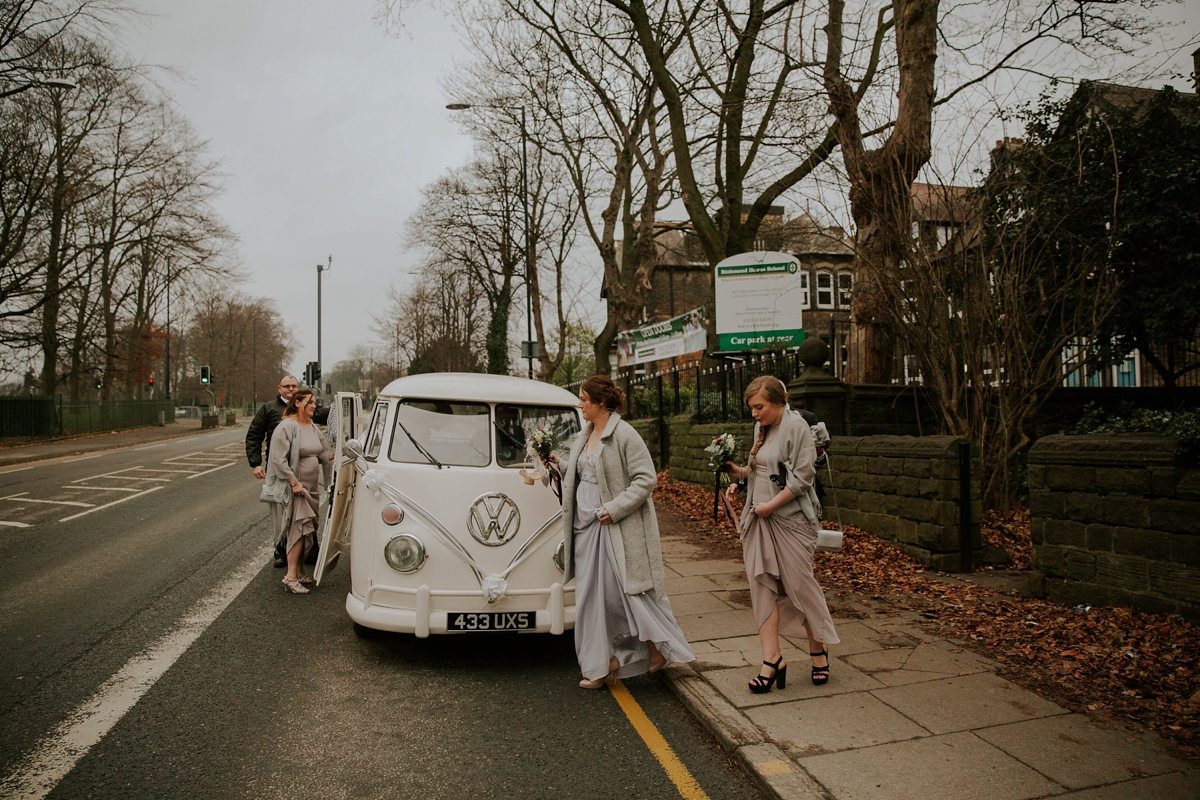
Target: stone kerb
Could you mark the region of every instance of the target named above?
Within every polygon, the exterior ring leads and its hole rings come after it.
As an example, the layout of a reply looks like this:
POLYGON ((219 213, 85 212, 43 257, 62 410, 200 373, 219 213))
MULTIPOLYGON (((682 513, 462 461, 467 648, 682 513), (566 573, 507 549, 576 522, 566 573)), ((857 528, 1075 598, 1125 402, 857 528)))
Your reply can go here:
POLYGON ((1200 469, 1190 468, 1181 460, 1178 442, 1171 437, 1141 434, 1085 436, 1050 436, 1040 439, 1030 451, 1028 471, 1033 544, 1032 592, 1059 602, 1136 607, 1153 612, 1182 614, 1193 619, 1200 618, 1200 469))

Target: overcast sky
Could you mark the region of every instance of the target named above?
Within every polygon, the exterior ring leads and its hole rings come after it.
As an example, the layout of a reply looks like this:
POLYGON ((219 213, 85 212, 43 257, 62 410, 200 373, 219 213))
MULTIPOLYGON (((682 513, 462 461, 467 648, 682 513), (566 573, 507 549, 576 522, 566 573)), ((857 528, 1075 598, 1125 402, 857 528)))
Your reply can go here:
MULTIPOLYGON (((421 186, 468 158, 471 144, 457 129, 438 85, 441 76, 466 55, 444 15, 426 4, 405 13, 406 34, 394 39, 373 23, 375 0, 133 0, 150 15, 125 32, 125 44, 136 59, 181 70, 185 79, 159 76, 227 173, 226 191, 216 209, 241 239, 240 256, 251 279, 245 291, 274 299, 297 333, 294 370, 316 357, 316 264, 333 255, 333 269, 324 283, 323 362, 327 371, 355 345, 370 343, 370 313, 382 311, 384 290, 389 284, 404 285, 414 259, 400 246, 403 221, 416 207, 421 186)), ((1166 36, 1173 42, 1153 64, 1153 71, 1191 72, 1190 58, 1178 46, 1196 39, 1200 0, 1188 0, 1168 7, 1164 16, 1181 24, 1166 36)), ((987 142, 1003 133, 995 123, 980 138, 978 157, 986 161, 987 142)), ((1176 87, 1187 91, 1187 80, 1174 80, 1176 87)))
POLYGON ((216 209, 241 239, 240 254, 251 279, 246 292, 273 298, 298 333, 294 369, 316 358, 316 265, 333 256, 333 270, 323 282, 323 362, 327 370, 356 344, 369 341, 369 313, 382 311, 382 291, 389 283, 404 284, 412 258, 401 249, 401 226, 418 202, 420 187, 468 157, 471 142, 457 132, 437 80, 451 65, 459 44, 448 22, 437 11, 422 9, 404 15, 409 36, 391 38, 372 22, 373 0, 305 1, 287 0, 137 0, 150 16, 129 29, 124 41, 136 59, 183 70, 187 80, 159 76, 227 173, 226 190, 216 209))

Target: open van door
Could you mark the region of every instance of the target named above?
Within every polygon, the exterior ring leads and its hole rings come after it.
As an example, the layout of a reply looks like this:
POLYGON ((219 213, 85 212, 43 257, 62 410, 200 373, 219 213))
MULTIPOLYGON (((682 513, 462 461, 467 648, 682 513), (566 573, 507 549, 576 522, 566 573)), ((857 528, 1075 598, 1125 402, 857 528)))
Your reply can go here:
POLYGON ((357 473, 352 460, 347 462, 344 446, 346 440, 357 437, 362 411, 361 397, 353 393, 340 392, 334 397, 337 408, 337 429, 334 443, 336 471, 323 535, 314 572, 315 583, 319 586, 323 576, 334 568, 342 552, 348 552, 350 548, 350 526, 357 473))

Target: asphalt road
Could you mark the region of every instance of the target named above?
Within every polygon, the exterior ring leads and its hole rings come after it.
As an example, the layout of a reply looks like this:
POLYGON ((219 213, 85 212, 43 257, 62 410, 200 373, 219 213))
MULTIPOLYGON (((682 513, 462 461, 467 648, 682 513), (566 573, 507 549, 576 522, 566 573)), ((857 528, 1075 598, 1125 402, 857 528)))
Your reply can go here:
MULTIPOLYGON (((388 634, 358 638, 343 608, 350 572, 342 565, 311 596, 288 596, 265 558, 266 514, 240 452, 242 428, 143 447, 0 470, 0 716, 0 795, 13 795, 66 724, 80 721, 45 786, 54 798, 266 797, 383 798, 679 798, 679 790, 608 690, 581 691, 571 636, 490 634, 425 638, 388 634), (82 709, 98 697, 131 706, 97 737, 82 709), (162 669, 138 686, 119 679, 148 661, 162 669), (162 642, 193 630, 176 653, 162 642), (224 584, 233 586, 214 608, 213 593, 224 584)), ((713 798, 757 798, 761 794, 658 681, 646 676, 625 684, 704 793, 713 798)))

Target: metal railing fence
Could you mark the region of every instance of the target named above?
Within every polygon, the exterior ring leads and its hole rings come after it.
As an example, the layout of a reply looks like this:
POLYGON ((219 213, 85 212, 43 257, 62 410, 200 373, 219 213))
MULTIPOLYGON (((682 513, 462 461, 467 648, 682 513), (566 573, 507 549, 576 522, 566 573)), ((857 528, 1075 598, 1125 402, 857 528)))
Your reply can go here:
POLYGON ((175 421, 175 405, 173 400, 121 400, 78 402, 64 401, 62 397, 0 397, 0 438, 32 438, 93 433, 159 424, 175 421))
MULTIPOLYGON (((752 417, 742 398, 744 390, 752 380, 763 375, 773 375, 786 383, 799 374, 802 366, 797 351, 748 355, 742 360, 730 360, 721 365, 710 367, 697 363, 639 377, 625 376, 617 379, 617 383, 626 393, 626 405, 620 410, 626 419, 664 419, 673 415, 691 413, 701 422, 750 421, 752 417)), ((564 387, 577 394, 582 381, 564 387)))

